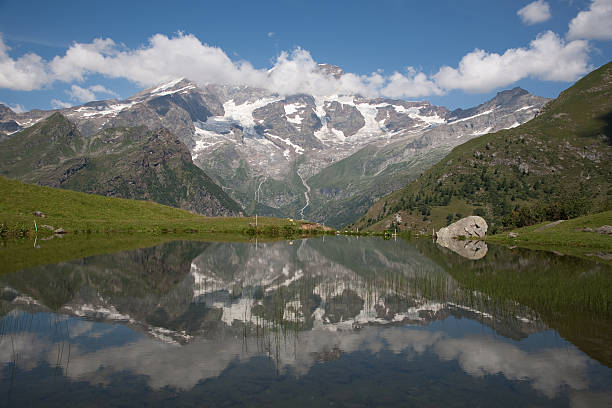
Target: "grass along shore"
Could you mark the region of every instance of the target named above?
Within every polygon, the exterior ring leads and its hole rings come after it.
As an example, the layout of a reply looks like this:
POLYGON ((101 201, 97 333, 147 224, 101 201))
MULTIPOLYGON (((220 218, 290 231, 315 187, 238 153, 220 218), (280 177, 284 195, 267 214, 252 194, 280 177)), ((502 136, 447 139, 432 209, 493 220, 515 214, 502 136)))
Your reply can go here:
POLYGON ((599 233, 595 230, 606 225, 612 225, 612 211, 607 211, 558 222, 547 222, 507 231, 487 237, 486 241, 491 243, 528 248, 532 249, 553 250, 571 255, 595 257, 612 262, 612 235, 599 233))
POLYGON ((171 234, 216 234, 220 233, 273 236, 291 236, 304 233, 314 233, 331 232, 331 229, 304 221, 265 217, 258 217, 255 229, 255 217, 206 217, 183 210, 147 201, 133 200, 87 194, 69 190, 44 187, 24 183, 0 176, 0 235, 19 237, 33 237, 38 229, 37 236, 42 237, 53 234, 53 230, 61 228, 68 233, 135 233, 152 235, 171 234), (33 214, 39 210, 45 217, 38 217, 33 214))

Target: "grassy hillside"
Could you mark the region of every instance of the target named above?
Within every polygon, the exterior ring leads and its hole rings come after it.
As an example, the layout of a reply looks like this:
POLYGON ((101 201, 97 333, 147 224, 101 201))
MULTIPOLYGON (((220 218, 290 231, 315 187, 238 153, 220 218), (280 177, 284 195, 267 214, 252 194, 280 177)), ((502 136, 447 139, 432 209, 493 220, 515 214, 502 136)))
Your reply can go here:
MULTIPOLYGON (((57 189, 27 184, 0 176, 0 229, 9 229, 3 233, 16 232, 18 236, 27 232, 32 236, 36 219, 41 236, 47 230, 42 224, 63 228, 73 233, 112 232, 140 232, 154 235, 168 233, 176 234, 211 233, 241 233, 250 228, 250 224, 254 223, 254 218, 236 217, 204 217, 197 214, 151 202, 93 195, 61 189, 57 189), (34 211, 40 211, 46 214, 45 218, 33 216, 34 211)), ((258 226, 265 234, 273 235, 300 229, 300 223, 283 219, 259 217, 258 226)))
POLYGON ((25 181, 51 187, 60 187, 99 195, 148 200, 208 215, 237 215, 242 211, 241 207, 233 200, 200 169, 193 164, 188 150, 176 136, 163 129, 149 131, 146 127, 116 128, 104 129, 90 137, 84 137, 68 119, 58 112, 48 118, 0 142, 0 174, 25 181))
POLYGON ((472 214, 485 216, 493 232, 506 228, 525 226, 546 220, 565 219, 612 209, 612 62, 587 75, 546 106, 536 118, 518 127, 482 136, 457 147, 439 163, 410 185, 379 200, 367 214, 350 227, 364 229, 379 230, 391 227, 429 231, 439 228, 459 218, 472 214))

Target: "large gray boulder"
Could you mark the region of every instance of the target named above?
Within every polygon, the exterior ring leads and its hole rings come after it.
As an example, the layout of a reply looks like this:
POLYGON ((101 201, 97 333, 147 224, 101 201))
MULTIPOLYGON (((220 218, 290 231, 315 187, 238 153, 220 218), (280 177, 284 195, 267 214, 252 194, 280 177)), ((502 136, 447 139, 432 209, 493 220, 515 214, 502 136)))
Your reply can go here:
MULTIPOLYGON (((455 250, 459 247, 466 249, 467 247, 472 248, 472 246, 466 245, 459 245, 460 240, 469 240, 472 238, 485 238, 488 227, 486 222, 481 216, 469 216, 440 229, 436 234, 436 243, 442 246, 450 249, 458 253, 463 252, 455 250)), ((474 254, 478 253, 478 257, 484 256, 483 252, 486 254, 486 250, 482 251, 484 248, 478 247, 474 254)), ((473 259, 479 259, 477 258, 469 257, 473 259)))

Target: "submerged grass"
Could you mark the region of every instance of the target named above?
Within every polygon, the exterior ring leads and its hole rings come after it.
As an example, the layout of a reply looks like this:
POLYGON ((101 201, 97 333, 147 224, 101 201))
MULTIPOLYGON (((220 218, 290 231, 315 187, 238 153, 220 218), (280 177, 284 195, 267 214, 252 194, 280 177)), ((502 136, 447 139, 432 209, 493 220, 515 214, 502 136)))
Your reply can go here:
POLYGON ((496 299, 504 299, 526 305, 542 314, 567 316, 579 313, 608 318, 612 317, 612 274, 609 266, 588 260, 542 251, 536 251, 518 248, 511 250, 498 246, 490 246, 486 257, 476 262, 438 250, 431 250, 428 243, 416 243, 423 249, 469 292, 482 293, 496 299))

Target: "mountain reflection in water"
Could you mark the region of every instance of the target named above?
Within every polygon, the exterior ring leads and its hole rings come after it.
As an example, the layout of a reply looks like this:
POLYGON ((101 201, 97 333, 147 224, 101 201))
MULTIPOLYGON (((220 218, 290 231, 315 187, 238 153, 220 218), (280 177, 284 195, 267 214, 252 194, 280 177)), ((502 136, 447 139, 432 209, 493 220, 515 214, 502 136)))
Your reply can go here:
MULTIPOLYGON (((428 405, 453 404, 564 405, 606 406, 612 402, 612 387, 609 295, 611 269, 605 265, 540 252, 512 251, 492 246, 482 260, 468 260, 426 241, 412 242, 340 237, 327 237, 293 242, 243 243, 168 242, 154 247, 102 255, 0 275, 2 318, 0 322, 0 387, 9 405, 84 404, 95 395, 109 403, 120 395, 133 394, 122 402, 155 405, 285 405, 290 398, 297 405, 428 405), (526 286, 540 283, 540 274, 570 273, 577 278, 572 284, 585 297, 566 300, 582 304, 582 309, 546 293, 519 301, 504 279, 509 273, 526 286)), ((550 288, 561 297, 564 288, 550 288)))

